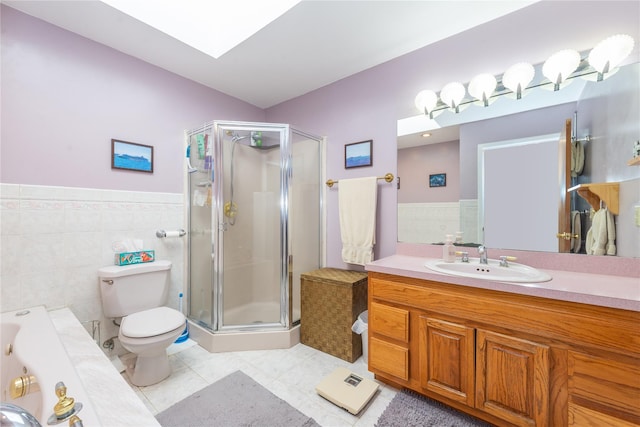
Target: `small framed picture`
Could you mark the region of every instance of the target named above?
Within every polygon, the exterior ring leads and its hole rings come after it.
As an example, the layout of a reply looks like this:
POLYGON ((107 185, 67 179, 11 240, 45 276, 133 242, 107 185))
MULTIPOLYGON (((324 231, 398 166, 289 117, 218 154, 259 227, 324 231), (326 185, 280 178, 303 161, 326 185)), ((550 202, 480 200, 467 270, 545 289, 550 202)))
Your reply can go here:
POLYGON ((430 174, 429 177, 429 187, 445 187, 446 185, 446 174, 444 173, 441 173, 437 174, 430 174))
POLYGON ((151 146, 113 139, 111 141, 111 165, 112 169, 118 169, 143 172, 149 173, 153 173, 153 146, 151 146))
POLYGON ((345 169, 368 166, 372 166, 372 140, 368 140, 366 141, 358 142, 345 145, 345 169))

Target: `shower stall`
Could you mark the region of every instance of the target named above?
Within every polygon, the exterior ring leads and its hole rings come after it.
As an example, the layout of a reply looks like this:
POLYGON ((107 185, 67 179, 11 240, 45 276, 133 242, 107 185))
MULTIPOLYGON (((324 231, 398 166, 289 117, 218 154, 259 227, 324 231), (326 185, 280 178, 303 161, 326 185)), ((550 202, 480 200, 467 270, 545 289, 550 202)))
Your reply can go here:
POLYGON ((202 346, 212 352, 257 349, 287 348, 299 342, 300 300, 300 274, 320 267, 322 255, 322 139, 281 124, 214 121, 187 133, 188 152, 189 232, 186 268, 188 317, 190 321, 190 334, 202 346))

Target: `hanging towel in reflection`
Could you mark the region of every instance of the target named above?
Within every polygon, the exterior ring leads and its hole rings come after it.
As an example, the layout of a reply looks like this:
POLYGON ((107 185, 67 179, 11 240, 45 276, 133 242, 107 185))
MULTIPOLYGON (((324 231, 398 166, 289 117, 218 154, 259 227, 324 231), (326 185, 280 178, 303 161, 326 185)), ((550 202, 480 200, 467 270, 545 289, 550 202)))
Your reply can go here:
POLYGON ((594 214, 591 227, 587 233, 585 243, 587 254, 596 255, 616 255, 615 236, 615 225, 613 216, 607 208, 603 207, 594 214))
POLYGON ((580 141, 575 140, 571 142, 571 176, 576 177, 582 174, 584 166, 584 147, 580 141))
POLYGON ((345 263, 364 265, 373 260, 373 246, 375 242, 377 196, 377 177, 372 177, 351 179, 340 179, 339 184, 339 215, 342 244, 342 259, 345 263))
POLYGON ((579 253, 581 246, 582 227, 581 224, 580 211, 571 211, 571 232, 572 236, 578 235, 577 238, 572 237, 571 242, 571 248, 570 248, 573 253, 579 253))

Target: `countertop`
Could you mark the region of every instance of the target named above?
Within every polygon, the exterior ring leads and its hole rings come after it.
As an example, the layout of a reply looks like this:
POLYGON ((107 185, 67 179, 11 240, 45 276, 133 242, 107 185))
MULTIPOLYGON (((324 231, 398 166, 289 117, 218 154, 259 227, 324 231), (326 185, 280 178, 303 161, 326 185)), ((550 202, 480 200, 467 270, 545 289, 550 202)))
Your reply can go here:
POLYGON ((547 273, 552 277, 551 281, 536 283, 518 283, 500 282, 449 275, 436 272, 425 267, 425 263, 434 258, 403 255, 393 255, 371 262, 364 267, 366 271, 375 272, 428 280, 465 286, 572 302, 636 311, 640 311, 640 278, 586 273, 558 270, 538 269, 547 273))
POLYGON ((81 381, 101 424, 105 427, 125 426, 160 427, 159 423, 112 364, 69 309, 65 308, 57 310, 50 311, 49 316, 81 381))

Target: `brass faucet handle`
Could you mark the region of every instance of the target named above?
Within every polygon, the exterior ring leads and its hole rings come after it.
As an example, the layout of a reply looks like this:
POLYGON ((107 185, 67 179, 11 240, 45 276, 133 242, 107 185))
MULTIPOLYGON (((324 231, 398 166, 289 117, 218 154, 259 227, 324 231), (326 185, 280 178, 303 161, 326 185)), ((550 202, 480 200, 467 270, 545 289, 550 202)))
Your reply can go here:
POLYGON ((64 418, 68 414, 74 410, 74 399, 66 396, 67 389, 63 382, 58 382, 55 389, 56 395, 59 400, 54 407, 54 414, 59 418, 64 418))
POLYGON ((73 415, 69 420, 69 427, 83 427, 83 423, 81 419, 76 415, 73 415))

